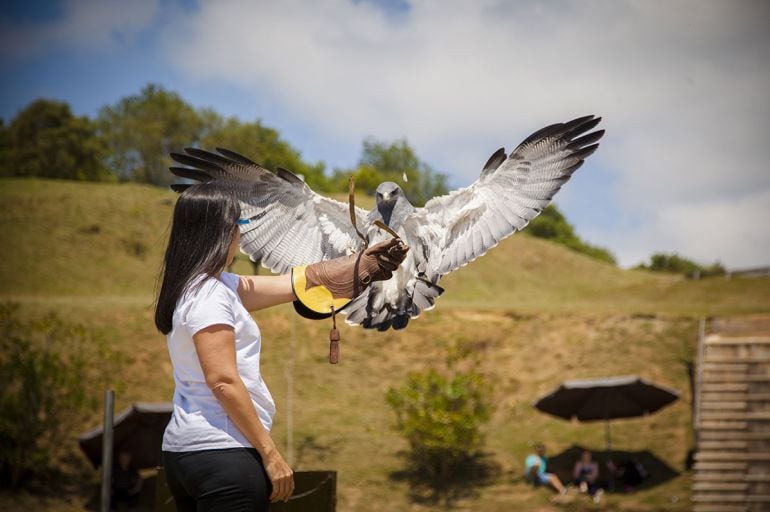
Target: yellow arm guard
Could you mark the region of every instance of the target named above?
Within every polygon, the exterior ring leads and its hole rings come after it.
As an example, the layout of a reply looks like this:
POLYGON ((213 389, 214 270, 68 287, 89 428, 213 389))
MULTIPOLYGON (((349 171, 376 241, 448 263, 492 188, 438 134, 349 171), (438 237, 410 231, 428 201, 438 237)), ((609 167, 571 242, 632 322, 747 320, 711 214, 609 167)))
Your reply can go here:
POLYGON ((295 310, 301 315, 307 318, 314 319, 321 319, 330 317, 332 314, 332 310, 339 311, 349 303, 352 299, 344 298, 335 299, 330 291, 324 285, 318 285, 307 289, 307 282, 305 274, 306 265, 294 267, 292 270, 292 285, 293 291, 298 300, 294 302, 295 310))

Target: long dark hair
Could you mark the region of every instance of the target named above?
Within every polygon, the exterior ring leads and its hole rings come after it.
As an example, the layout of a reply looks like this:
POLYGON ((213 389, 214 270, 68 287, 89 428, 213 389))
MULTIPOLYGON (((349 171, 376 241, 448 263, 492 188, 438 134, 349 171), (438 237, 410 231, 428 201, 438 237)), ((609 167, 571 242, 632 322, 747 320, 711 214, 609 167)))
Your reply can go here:
POLYGON ((240 215, 240 206, 236 198, 225 187, 211 183, 203 183, 190 186, 179 196, 174 209, 172 224, 167 248, 161 272, 162 282, 156 303, 155 318, 156 327, 165 335, 171 331, 173 315, 177 302, 190 284, 197 276, 203 275, 214 276, 223 270, 227 262, 228 251, 238 228, 237 222, 240 215))

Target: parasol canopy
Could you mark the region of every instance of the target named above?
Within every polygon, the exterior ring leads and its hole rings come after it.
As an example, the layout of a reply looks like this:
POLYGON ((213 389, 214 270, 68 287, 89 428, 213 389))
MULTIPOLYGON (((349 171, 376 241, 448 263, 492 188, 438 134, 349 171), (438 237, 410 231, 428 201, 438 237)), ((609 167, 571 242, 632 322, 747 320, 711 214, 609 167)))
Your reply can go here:
POLYGON ((607 422, 607 444, 609 449, 611 445, 609 429, 609 420, 642 416, 655 412, 678 399, 679 391, 652 383, 638 376, 621 376, 596 379, 566 380, 557 388, 535 402, 534 406, 541 411, 568 420, 576 418, 580 421, 592 421, 603 420, 607 422))
MULTIPOLYGON (((125 451, 131 454, 131 465, 136 469, 153 468, 161 465, 161 449, 163 434, 172 414, 173 406, 171 402, 135 402, 132 406, 120 412, 114 419, 114 452, 117 456, 120 452, 125 451)), ((101 426, 79 436, 78 440, 80 447, 91 462, 96 468, 101 464, 102 456, 102 447, 103 427, 101 426)))

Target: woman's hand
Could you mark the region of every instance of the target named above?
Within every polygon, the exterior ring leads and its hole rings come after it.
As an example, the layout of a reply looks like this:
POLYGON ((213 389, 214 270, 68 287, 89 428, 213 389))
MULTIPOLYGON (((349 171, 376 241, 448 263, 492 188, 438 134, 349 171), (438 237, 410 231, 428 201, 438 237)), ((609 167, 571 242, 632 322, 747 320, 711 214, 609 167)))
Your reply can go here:
POLYGON ((288 501, 294 490, 294 485, 293 472, 280 454, 275 449, 267 458, 264 462, 265 469, 272 485, 272 493, 270 496, 270 502, 288 501))

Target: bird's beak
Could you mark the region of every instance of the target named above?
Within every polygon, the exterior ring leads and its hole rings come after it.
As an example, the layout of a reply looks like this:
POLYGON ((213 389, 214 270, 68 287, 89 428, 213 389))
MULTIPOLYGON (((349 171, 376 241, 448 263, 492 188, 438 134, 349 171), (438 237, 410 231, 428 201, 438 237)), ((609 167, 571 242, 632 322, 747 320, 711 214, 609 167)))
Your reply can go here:
POLYGON ((390 194, 386 193, 385 192, 382 196, 383 200, 386 202, 388 202, 390 199, 390 194))

